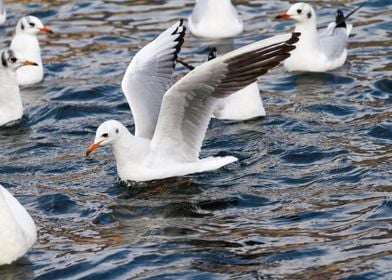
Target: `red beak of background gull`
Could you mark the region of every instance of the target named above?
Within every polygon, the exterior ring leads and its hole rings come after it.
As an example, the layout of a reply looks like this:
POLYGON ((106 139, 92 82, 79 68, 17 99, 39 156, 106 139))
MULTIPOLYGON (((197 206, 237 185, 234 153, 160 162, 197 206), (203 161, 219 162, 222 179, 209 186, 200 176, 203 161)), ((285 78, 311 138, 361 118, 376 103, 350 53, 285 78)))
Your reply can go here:
POLYGON ((35 62, 29 60, 25 60, 23 63, 23 65, 28 65, 37 66, 39 65, 35 62))
POLYGON ((86 157, 88 157, 93 151, 99 147, 101 142, 97 142, 99 143, 94 143, 89 146, 86 153, 86 157))
POLYGON ((274 18, 278 19, 290 19, 290 16, 285 12, 282 12, 274 18))
POLYGON ((45 27, 38 29, 42 32, 49 33, 53 34, 53 31, 49 28, 47 26, 43 26, 45 27))

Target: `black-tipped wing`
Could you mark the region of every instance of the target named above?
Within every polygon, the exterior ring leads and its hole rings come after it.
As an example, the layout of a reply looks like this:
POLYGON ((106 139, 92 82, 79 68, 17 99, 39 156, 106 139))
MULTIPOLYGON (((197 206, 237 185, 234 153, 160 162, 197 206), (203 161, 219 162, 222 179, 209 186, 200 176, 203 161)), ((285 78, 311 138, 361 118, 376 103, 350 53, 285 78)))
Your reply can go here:
POLYGON ((137 136, 152 139, 159 114, 163 96, 172 84, 172 76, 175 63, 178 54, 184 41, 185 31, 185 27, 181 21, 175 24, 161 34, 153 41, 144 47, 134 56, 127 69, 122 81, 122 89, 131 108, 135 124, 135 135, 137 136))
POLYGON ((161 160, 181 162, 191 162, 197 160, 208 125, 216 99, 225 97, 239 90, 256 81, 257 77, 264 74, 289 56, 290 51, 295 48, 294 44, 298 41, 299 33, 295 33, 277 36, 251 44, 205 63, 196 68, 171 87, 164 97, 156 129, 151 143, 152 147, 150 162, 154 164, 161 160))

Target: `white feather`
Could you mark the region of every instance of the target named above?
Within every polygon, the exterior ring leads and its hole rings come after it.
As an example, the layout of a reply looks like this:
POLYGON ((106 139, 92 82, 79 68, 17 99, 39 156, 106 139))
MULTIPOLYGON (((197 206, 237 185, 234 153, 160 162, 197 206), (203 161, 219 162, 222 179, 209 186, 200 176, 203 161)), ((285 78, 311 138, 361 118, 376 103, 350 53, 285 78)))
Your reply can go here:
POLYGON ((229 72, 228 66, 225 61, 243 54, 252 52, 266 47, 272 45, 284 42, 290 38, 292 34, 284 34, 256 42, 226 54, 203 64, 192 71, 170 88, 164 96, 158 121, 155 133, 151 143, 152 154, 150 160, 158 162, 162 159, 169 159, 179 162, 191 162, 197 160, 200 150, 210 118, 218 98, 225 98, 236 91, 232 91, 228 94, 219 91, 220 83, 226 77, 229 72))
POLYGON ((0 0, 0 25, 4 24, 6 20, 7 14, 3 1, 4 0, 0 0))
POLYGON ((297 49, 293 51, 291 55, 284 63, 285 68, 289 71, 299 71, 322 72, 333 70, 343 65, 347 56, 348 35, 351 30, 351 26, 347 28, 336 28, 335 22, 330 23, 327 28, 319 31, 317 30, 317 26, 316 14, 313 8, 309 4, 301 3, 293 4, 286 13, 290 18, 295 20, 296 22, 295 32, 301 32, 301 38, 297 45, 297 49), (299 9, 302 13, 298 14, 299 9), (312 15, 309 17, 306 15, 312 15))
MULTIPOLYGON (((298 40, 295 34, 285 34, 254 43, 205 63, 194 69, 176 83, 164 94, 153 136, 151 140, 147 137, 134 136, 119 122, 113 120, 105 122, 98 127, 93 145, 89 147, 88 154, 99 146, 106 145, 111 145, 116 161, 118 174, 122 180, 128 180, 143 181, 178 176, 215 169, 237 160, 233 157, 212 157, 205 159, 199 159, 200 149, 217 99, 226 97, 256 81, 258 75, 262 75, 288 56, 294 42, 298 40)), ((138 104, 132 103, 134 96, 129 97, 130 105, 134 113, 145 109, 156 110, 157 106, 149 107, 148 103, 155 97, 152 93, 158 92, 160 97, 163 89, 159 83, 154 92, 154 76, 148 76, 144 74, 145 69, 144 65, 153 65, 152 70, 161 69, 153 63, 141 63, 142 67, 131 67, 133 79, 129 79, 125 86, 146 92, 143 97, 139 96, 138 104), (135 79, 143 76, 143 84, 135 79), (146 84, 148 89, 142 89, 146 84)), ((140 62, 150 61, 149 57, 156 57, 153 51, 161 52, 164 48, 151 49, 157 43, 159 38, 151 45, 147 45, 147 50, 142 49, 136 56, 140 62)), ((165 71, 167 82, 171 71, 165 71)), ((172 45, 168 39, 167 44, 172 45)))
POLYGON ((17 53, 13 51, 14 57, 19 60, 14 64, 8 62, 10 51, 9 49, 4 49, 0 51, 0 56, 2 61, 0 64, 0 126, 6 125, 14 122, 22 118, 23 114, 23 108, 22 101, 18 84, 17 79, 16 72, 18 68, 22 66, 23 58, 17 53), (3 65, 3 60, 6 60, 7 65, 3 65))
POLYGON ((231 0, 198 0, 195 4, 192 14, 188 17, 188 25, 191 32, 194 36, 217 39, 218 38, 225 38, 235 36, 243 31, 243 23, 234 6, 232 5, 231 0))
POLYGON ((0 185, 0 216, 1 220, 0 227, 0 265, 9 264, 21 257, 33 246, 37 239, 37 230, 34 221, 25 209, 5 188, 0 185))
POLYGON ((41 51, 39 43, 37 36, 39 29, 45 27, 42 23, 38 18, 31 16, 27 16, 19 20, 16 29, 14 37, 12 39, 10 47, 22 55, 26 59, 36 62, 39 66, 26 66, 21 68, 17 70, 17 77, 19 85, 30 85, 38 83, 42 81, 44 75, 44 71, 41 56, 41 51), (29 23, 34 23, 34 27, 30 27, 29 23))
POLYGON ((162 99, 164 94, 171 85, 174 64, 173 59, 177 50, 178 40, 181 38, 184 28, 180 23, 176 23, 139 51, 134 57, 128 67, 122 81, 122 89, 131 108, 135 124, 135 135, 137 136, 151 139, 153 135, 158 117, 162 99))

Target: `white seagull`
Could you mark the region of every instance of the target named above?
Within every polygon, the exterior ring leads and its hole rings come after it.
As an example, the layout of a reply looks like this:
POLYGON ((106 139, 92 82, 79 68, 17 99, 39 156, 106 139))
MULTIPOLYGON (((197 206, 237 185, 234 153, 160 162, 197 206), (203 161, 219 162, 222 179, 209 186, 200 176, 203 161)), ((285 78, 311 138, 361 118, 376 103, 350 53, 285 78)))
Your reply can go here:
MULTIPOLYGON (((230 0, 197 0, 191 14, 188 18, 188 25, 191 33, 196 36, 212 39, 220 39, 234 36, 240 34, 243 30, 243 22, 236 9, 230 0)), ((213 111, 213 117, 218 119, 235 120, 244 120, 267 115, 266 114, 260 95, 260 91, 257 82, 251 84, 239 91, 225 98, 220 99, 213 111)))
POLYGON ((243 31, 243 23, 236 9, 231 2, 231 0, 197 0, 191 15, 188 18, 188 25, 191 33, 196 36, 214 39, 232 37, 239 34, 243 31))
POLYGON ((88 148, 86 156, 100 146, 111 145, 116 160, 118 176, 123 180, 144 181, 179 176, 216 169, 237 160, 233 156, 199 158, 200 150, 216 100, 229 95, 251 83, 256 81, 257 77, 265 73, 290 55, 290 51, 295 48, 294 44, 298 39, 299 34, 288 34, 277 36, 249 45, 200 65, 169 88, 174 66, 174 62, 182 44, 185 30, 181 22, 175 24, 138 52, 129 65, 122 83, 123 90, 133 113, 135 125, 135 137, 120 122, 112 120, 105 122, 98 127, 94 143, 88 148))
POLYGON ((33 246, 37 239, 37 230, 34 222, 32 218, 18 200, 9 193, 4 187, 0 185, 0 221, 1 219, 0 228, 0 265, 9 264, 21 257, 33 246))
POLYGON ((23 114, 23 107, 16 75, 16 70, 23 66, 29 65, 37 67, 37 63, 25 59, 19 54, 15 52, 10 48, 6 48, 1 51, 0 55, 1 59, 0 68, 0 126, 2 126, 18 120, 22 118, 23 114))
POLYGON ((39 42, 37 36, 38 32, 52 33, 51 29, 43 25, 41 21, 37 17, 31 16, 27 16, 22 18, 21 18, 17 24, 15 34, 11 42, 10 48, 20 53, 24 57, 29 60, 35 61, 38 65, 38 67, 24 67, 17 70, 17 77, 19 85, 30 85, 38 83, 43 80, 44 72, 41 56, 41 52, 39 42))
POLYGON ((5 23, 7 14, 6 11, 3 0, 0 0, 0 24, 4 24, 5 23))
POLYGON ((351 24, 345 24, 343 13, 339 10, 335 21, 329 24, 327 28, 319 31, 317 29, 316 13, 310 5, 305 3, 296 3, 290 7, 288 11, 280 14, 275 18, 286 19, 293 19, 296 23, 295 32, 301 32, 301 37, 290 57, 284 63, 285 68, 289 71, 298 71, 321 72, 329 71, 337 68, 343 65, 347 56, 347 50, 348 38, 352 28, 351 24))

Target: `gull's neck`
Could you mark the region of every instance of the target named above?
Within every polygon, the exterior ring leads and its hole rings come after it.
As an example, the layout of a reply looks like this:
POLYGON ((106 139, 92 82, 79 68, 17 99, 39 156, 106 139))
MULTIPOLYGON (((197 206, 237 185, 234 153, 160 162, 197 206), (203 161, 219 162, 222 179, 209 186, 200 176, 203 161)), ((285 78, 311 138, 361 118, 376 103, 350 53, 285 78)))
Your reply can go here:
POLYGON ((299 42, 297 43, 297 47, 301 46, 301 45, 307 48, 318 48, 318 39, 317 28, 315 18, 313 18, 313 19, 307 22, 297 22, 295 28, 295 32, 300 32, 301 34, 299 42))
POLYGON ((203 8, 203 12, 207 15, 213 15, 217 16, 224 15, 230 15, 233 11, 235 9, 231 2, 231 0, 198 0, 197 5, 199 5, 203 8))
POLYGON ((17 120, 21 118, 23 114, 23 109, 22 102, 15 72, 10 70, 6 68, 0 67, 0 86, 1 84, 0 93, 0 125, 3 125, 9 122, 17 120))
POLYGON ((0 89, 0 95, 5 94, 7 90, 3 90, 3 87, 7 87, 8 91, 12 86, 14 88, 15 86, 19 89, 16 78, 16 72, 11 70, 11 69, 0 66, 0 83, 2 87, 0 89))
POLYGON ((151 140, 140 137, 133 136, 128 130, 124 130, 121 135, 111 146, 116 160, 117 170, 120 177, 122 178, 127 177, 123 174, 131 172, 135 169, 140 168, 149 151, 150 144, 151 140))
POLYGON ((15 37, 19 37, 24 39, 25 40, 37 41, 38 43, 38 39, 37 34, 33 34, 27 33, 21 30, 17 29, 15 32, 15 34, 13 38, 13 41, 15 37))
POLYGON ((17 31, 11 42, 10 48, 14 50, 23 55, 25 59, 33 60, 35 62, 39 64, 42 64, 41 60, 40 47, 38 39, 36 35, 34 34, 27 34, 23 32, 19 32, 17 31))

